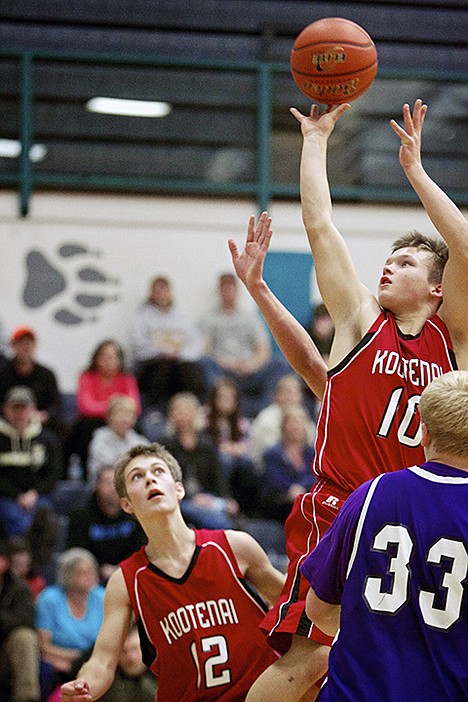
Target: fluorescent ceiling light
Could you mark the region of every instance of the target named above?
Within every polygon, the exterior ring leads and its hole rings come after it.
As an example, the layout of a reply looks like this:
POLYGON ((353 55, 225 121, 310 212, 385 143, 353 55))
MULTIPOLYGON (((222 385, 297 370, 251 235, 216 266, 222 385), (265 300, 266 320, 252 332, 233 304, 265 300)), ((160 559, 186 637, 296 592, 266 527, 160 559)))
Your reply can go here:
MULTIPOLYGON (((0 157, 9 158, 19 158, 22 149, 20 141, 11 139, 0 139, 0 157)), ((47 148, 42 144, 35 144, 30 147, 29 156, 31 161, 36 162, 43 160, 47 153, 47 148)))
POLYGON ((100 113, 129 116, 150 117, 163 117, 169 114, 172 110, 171 105, 165 102, 147 101, 139 100, 108 98, 110 97, 96 97, 89 100, 86 105, 89 111, 100 113))

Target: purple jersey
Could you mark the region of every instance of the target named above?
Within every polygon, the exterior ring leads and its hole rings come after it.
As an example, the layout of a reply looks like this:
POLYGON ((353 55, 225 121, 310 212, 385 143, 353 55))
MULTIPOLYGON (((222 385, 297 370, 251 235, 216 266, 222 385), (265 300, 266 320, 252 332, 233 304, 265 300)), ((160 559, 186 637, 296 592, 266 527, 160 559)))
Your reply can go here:
POLYGON ((466 653, 468 625, 468 473, 434 461, 393 473, 384 474, 358 488, 348 499, 331 527, 300 568, 319 598, 329 603, 342 605, 340 629, 330 655, 329 676, 317 699, 321 702, 361 702, 365 700, 384 702, 465 702, 468 698, 468 659, 466 653))

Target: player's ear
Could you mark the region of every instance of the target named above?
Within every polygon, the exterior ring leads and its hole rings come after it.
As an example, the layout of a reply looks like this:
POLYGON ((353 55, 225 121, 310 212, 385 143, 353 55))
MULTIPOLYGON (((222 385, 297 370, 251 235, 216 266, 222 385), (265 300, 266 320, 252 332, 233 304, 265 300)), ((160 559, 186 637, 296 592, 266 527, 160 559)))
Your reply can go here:
POLYGON ((441 299, 442 297, 442 283, 433 284, 431 294, 435 297, 441 299))
POLYGON ((129 514, 133 514, 133 508, 130 502, 127 497, 124 497, 120 498, 120 504, 122 508, 125 512, 129 514))
POLYGON ((422 447, 427 448, 429 445, 431 440, 430 437, 427 426, 424 422, 421 421, 421 432, 422 430, 421 443, 422 447))
POLYGON ((185 494, 185 489, 183 483, 180 481, 176 481, 176 492, 179 502, 184 498, 185 494))

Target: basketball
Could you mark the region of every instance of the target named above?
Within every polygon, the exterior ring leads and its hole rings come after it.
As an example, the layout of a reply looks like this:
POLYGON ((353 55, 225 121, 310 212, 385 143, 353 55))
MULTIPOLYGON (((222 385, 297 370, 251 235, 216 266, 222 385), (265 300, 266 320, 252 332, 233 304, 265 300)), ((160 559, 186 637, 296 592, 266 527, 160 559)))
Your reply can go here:
POLYGON ((374 42, 369 35, 361 26, 347 19, 336 17, 330 17, 318 20, 305 27, 295 40, 290 57, 290 65, 293 78, 300 90, 313 101, 327 105, 338 104, 354 100, 365 92, 371 85, 375 77, 378 65, 377 52, 374 42))

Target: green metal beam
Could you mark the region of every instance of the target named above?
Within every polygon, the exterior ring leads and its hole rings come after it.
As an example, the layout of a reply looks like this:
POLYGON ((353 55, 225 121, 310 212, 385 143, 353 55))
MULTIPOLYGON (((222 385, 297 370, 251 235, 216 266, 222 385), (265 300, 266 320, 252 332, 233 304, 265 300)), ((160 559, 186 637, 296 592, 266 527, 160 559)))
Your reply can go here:
POLYGON ((29 204, 32 186, 32 168, 30 152, 33 141, 33 65, 31 53, 26 52, 22 57, 21 64, 21 84, 20 107, 20 139, 21 143, 20 166, 20 213, 22 217, 28 216, 29 208, 29 204))

